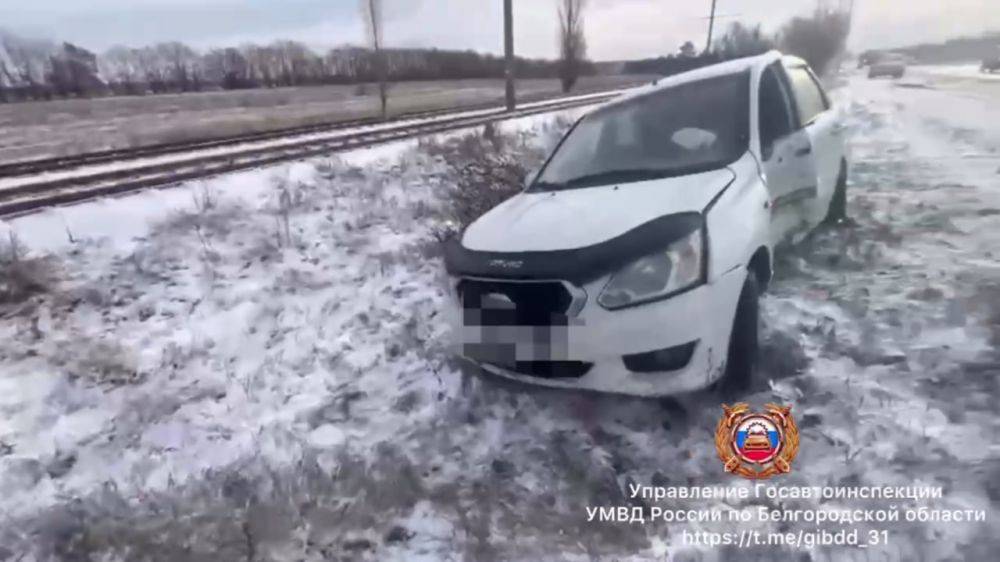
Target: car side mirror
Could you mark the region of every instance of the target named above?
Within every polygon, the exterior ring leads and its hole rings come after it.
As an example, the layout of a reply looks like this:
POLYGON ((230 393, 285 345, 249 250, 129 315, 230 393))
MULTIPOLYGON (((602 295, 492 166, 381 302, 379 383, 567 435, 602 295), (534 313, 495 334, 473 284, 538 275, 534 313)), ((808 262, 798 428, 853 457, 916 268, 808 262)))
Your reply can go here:
POLYGON ((523 188, 526 189, 530 187, 533 184, 539 173, 539 169, 531 169, 527 171, 523 180, 523 188))

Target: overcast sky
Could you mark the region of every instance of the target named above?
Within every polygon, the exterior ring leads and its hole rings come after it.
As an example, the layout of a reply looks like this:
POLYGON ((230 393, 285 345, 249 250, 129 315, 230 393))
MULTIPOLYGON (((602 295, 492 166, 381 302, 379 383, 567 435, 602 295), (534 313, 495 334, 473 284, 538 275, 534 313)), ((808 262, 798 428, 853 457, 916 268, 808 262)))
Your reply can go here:
MULTIPOLYGON (((364 31, 357 0, 0 0, 0 25, 18 33, 74 42, 96 51, 117 44, 137 46, 168 40, 180 40, 201 48, 283 38, 299 40, 316 47, 363 42, 364 31)), ((586 29, 590 58, 600 61, 661 55, 673 51, 687 39, 701 47, 704 43, 711 0, 587 0, 586 29)), ((850 43, 853 48, 898 46, 1000 29, 1000 0, 855 0, 855 25, 850 43)), ((418 46, 476 50, 498 53, 502 51, 502 0, 384 0, 386 21, 385 40, 390 46, 418 46)), ((514 0, 517 54, 532 57, 556 56, 556 0, 514 0)), ((773 30, 790 17, 811 12, 819 2, 829 5, 846 4, 851 0, 718 0, 719 27, 736 19, 773 30)))

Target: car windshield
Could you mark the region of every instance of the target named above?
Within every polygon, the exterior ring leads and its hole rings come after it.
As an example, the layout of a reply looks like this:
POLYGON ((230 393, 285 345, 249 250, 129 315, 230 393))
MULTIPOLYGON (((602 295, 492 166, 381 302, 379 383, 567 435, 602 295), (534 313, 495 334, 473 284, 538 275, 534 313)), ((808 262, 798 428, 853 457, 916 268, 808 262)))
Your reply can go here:
POLYGON ((600 109, 582 119, 563 140, 531 186, 530 191, 548 191, 636 181, 695 173, 725 166, 740 157, 747 149, 749 132, 748 115, 749 73, 744 72, 685 83, 600 109))

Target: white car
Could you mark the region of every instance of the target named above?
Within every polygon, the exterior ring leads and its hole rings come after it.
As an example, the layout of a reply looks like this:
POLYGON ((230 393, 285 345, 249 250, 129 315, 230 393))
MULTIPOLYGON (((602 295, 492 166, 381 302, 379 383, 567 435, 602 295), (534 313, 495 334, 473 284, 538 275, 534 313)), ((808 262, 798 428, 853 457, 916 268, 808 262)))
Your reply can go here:
POLYGON ((453 282, 458 353, 491 373, 531 384, 647 396, 671 395, 719 384, 744 389, 754 370, 758 336, 758 296, 771 279, 773 250, 778 243, 845 214, 847 168, 841 124, 818 80, 803 60, 774 53, 730 61, 665 78, 608 103, 582 117, 565 136, 537 174, 530 175, 524 191, 480 217, 446 247, 446 266, 453 282))

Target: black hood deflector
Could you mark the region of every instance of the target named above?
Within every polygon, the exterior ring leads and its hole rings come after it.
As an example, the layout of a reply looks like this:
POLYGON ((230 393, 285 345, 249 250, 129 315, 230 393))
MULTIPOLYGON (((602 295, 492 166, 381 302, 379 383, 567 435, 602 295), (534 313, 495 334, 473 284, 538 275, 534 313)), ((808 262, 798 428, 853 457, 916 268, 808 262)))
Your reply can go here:
POLYGON ((703 216, 696 211, 662 216, 640 225, 618 236, 597 244, 573 249, 546 251, 504 252, 470 250, 461 245, 459 236, 445 242, 445 263, 448 273, 455 276, 522 280, 545 279, 563 279, 579 285, 598 279, 602 276, 615 271, 637 259, 662 249, 671 243, 681 239, 703 226, 703 216))

